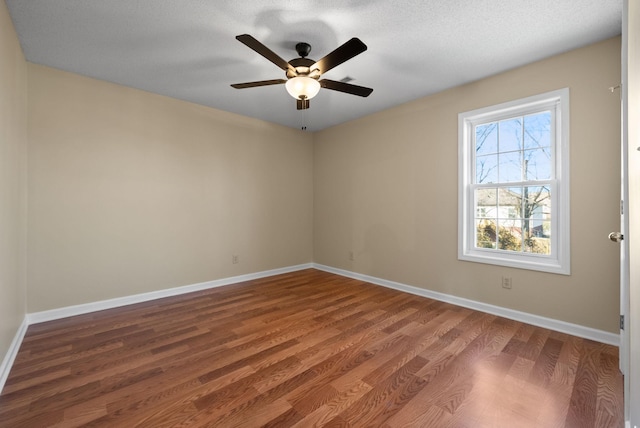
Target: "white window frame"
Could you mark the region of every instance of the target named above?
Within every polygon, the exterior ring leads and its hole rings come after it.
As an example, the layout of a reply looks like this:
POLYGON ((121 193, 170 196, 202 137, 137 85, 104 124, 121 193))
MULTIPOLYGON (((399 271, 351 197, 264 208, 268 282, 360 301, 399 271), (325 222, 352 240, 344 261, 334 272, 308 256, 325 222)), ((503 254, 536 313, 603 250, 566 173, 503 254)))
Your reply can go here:
POLYGON ((458 260, 475 262, 568 275, 570 275, 570 228, 569 141, 569 88, 558 90, 458 114, 459 156, 458 253, 458 260), (475 208, 473 195, 475 176, 475 145, 474 126, 482 124, 534 113, 551 109, 552 113, 552 128, 555 138, 552 144, 551 211, 551 255, 524 253, 496 249, 476 248, 475 208))

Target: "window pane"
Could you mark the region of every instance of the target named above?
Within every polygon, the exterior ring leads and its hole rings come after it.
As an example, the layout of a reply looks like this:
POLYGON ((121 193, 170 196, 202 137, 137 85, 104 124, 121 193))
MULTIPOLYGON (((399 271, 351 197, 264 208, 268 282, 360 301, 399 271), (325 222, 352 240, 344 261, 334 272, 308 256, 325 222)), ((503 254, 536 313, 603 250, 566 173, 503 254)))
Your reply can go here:
POLYGON ((530 237, 541 238, 551 238, 551 222, 546 220, 529 219, 529 229, 530 237))
POLYGON ((547 255, 551 254, 551 221, 529 220, 528 232, 525 241, 524 251, 529 253, 542 254, 547 255))
POLYGON ((528 218, 542 220, 550 219, 551 211, 551 196, 549 187, 545 186, 526 186, 524 189, 524 197, 525 201, 524 208, 524 218, 528 218))
POLYGON ((500 189, 499 196, 498 217, 505 219, 509 218, 513 219, 522 217, 522 188, 518 187, 513 187, 511 188, 506 188, 500 189))
POLYGON ((475 190, 476 212, 476 218, 495 218, 497 215, 497 189, 493 188, 488 189, 484 188, 475 190))
POLYGON ((551 253, 551 246, 550 242, 551 236, 551 198, 549 186, 529 186, 524 188, 525 206, 525 217, 524 226, 525 244, 524 251, 530 253, 545 254, 547 255, 551 253))
POLYGON ((503 220, 498 223, 499 225, 498 248, 504 250, 520 252, 522 251, 522 220, 503 220))
POLYGON ((499 122, 499 151, 504 152, 517 150, 521 150, 523 147, 522 138, 523 140, 522 131, 522 118, 521 117, 505 120, 499 122))
POLYGON ((496 225, 497 221, 494 219, 482 219, 480 220, 476 219, 476 248, 487 248, 496 249, 496 225))
POLYGON ((523 166, 522 163, 522 152, 518 151, 517 152, 503 153, 499 153, 499 174, 498 181, 502 183, 507 182, 517 182, 522 181, 523 166))
POLYGON ((531 148, 550 147, 551 145, 551 112, 549 111, 548 111, 524 117, 524 148, 527 149, 531 148))
POLYGON ((480 156, 476 157, 476 184, 487 183, 492 183, 497 182, 498 176, 498 172, 497 161, 498 155, 492 155, 480 156))
POLYGON ((543 180, 551 178, 551 156, 549 148, 541 148, 543 149, 526 150, 524 153, 525 176, 525 180, 543 180))
POLYGON ((475 135, 476 155, 480 155, 492 153, 497 153, 498 149, 498 140, 497 123, 495 122, 476 126, 475 135))

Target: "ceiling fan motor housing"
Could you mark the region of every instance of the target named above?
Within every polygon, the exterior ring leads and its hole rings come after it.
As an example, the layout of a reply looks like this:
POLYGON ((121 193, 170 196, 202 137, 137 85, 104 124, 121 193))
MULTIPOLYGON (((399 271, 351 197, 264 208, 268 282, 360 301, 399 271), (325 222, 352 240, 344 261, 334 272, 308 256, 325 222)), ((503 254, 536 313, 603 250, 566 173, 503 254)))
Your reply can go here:
POLYGON ((286 72, 286 76, 289 78, 300 76, 306 76, 311 77, 317 79, 320 77, 320 73, 313 73, 310 67, 317 62, 313 60, 308 58, 296 58, 289 61, 289 63, 295 70, 295 72, 289 68, 286 72))

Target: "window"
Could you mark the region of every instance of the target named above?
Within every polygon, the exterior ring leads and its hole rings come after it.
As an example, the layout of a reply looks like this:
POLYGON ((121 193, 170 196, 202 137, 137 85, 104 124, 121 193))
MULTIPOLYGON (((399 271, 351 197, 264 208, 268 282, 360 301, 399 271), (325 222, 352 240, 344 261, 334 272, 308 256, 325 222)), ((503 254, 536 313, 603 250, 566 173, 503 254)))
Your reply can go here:
POLYGON ((569 89, 560 90, 459 114, 459 259, 469 261, 564 274, 570 274, 569 233, 569 89))

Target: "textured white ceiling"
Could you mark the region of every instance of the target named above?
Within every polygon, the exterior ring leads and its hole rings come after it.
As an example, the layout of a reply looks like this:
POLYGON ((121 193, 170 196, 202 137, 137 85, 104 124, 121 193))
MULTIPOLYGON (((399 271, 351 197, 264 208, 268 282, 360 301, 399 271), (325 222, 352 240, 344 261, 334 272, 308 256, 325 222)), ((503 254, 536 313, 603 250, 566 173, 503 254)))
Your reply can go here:
POLYGON ((283 85, 238 90, 230 87, 232 83, 285 78, 283 71, 235 39, 238 34, 249 33, 286 60, 297 57, 294 47, 298 41, 312 44, 310 58, 319 59, 352 37, 359 37, 368 47, 367 51, 326 73, 324 77, 335 80, 352 79, 351 83, 375 89, 368 99, 324 89, 313 99, 304 119, 309 131, 319 130, 436 92, 620 34, 621 30, 622 0, 312 0, 6 0, 27 60, 41 64, 296 128, 303 123, 302 112, 296 110, 295 100, 287 94, 283 85))

